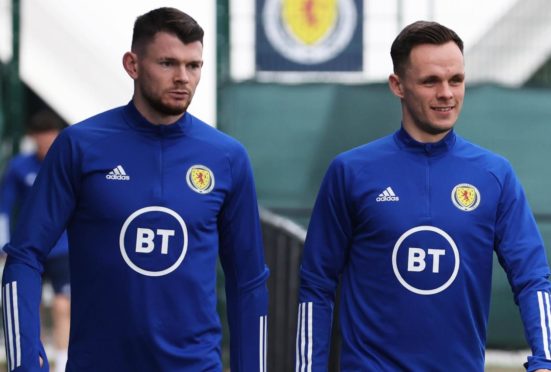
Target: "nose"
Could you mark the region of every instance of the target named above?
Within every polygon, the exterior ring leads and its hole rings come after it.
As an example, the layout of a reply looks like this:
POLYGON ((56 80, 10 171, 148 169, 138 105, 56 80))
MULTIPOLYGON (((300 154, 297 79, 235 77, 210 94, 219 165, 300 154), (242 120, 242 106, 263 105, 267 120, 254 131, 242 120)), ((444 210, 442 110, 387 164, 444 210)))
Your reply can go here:
POLYGON ((189 80, 188 72, 186 67, 184 64, 177 69, 175 74, 174 79, 176 82, 180 82, 187 83, 189 80))
POLYGON ((443 83, 439 85, 437 92, 437 98, 442 99, 449 99, 453 98, 453 94, 452 90, 450 86, 447 82, 443 82, 443 83))

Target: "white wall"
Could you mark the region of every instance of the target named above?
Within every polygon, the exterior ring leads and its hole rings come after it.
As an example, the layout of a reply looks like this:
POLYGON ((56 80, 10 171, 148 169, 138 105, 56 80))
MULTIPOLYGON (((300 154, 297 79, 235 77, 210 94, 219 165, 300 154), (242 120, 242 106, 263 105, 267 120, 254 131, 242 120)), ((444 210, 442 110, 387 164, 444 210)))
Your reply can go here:
POLYGON ((126 104, 132 97, 132 82, 122 67, 122 56, 130 47, 133 23, 136 17, 154 8, 165 6, 177 7, 193 16, 205 29, 204 50, 204 67, 201 80, 189 112, 214 125, 216 114, 216 27, 215 0, 188 1, 168 0, 159 1, 135 0, 116 1, 108 0, 80 1, 68 0, 22 0, 21 76, 22 80, 71 124, 113 107, 126 104))

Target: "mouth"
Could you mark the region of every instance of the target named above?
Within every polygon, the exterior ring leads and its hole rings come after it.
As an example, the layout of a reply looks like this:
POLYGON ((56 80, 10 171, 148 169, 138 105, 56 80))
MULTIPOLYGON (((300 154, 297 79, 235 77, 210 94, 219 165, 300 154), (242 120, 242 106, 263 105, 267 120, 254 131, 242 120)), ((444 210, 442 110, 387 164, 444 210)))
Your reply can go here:
POLYGON ((185 99, 191 96, 190 92, 186 90, 172 90, 168 92, 171 96, 177 99, 185 99))
POLYGON ((452 112, 455 107, 456 106, 432 106, 431 109, 437 112, 439 112, 444 114, 452 112))
POLYGON ((438 106, 436 107, 431 107, 431 109, 436 111, 446 113, 444 112, 449 112, 453 110, 455 106, 438 106))

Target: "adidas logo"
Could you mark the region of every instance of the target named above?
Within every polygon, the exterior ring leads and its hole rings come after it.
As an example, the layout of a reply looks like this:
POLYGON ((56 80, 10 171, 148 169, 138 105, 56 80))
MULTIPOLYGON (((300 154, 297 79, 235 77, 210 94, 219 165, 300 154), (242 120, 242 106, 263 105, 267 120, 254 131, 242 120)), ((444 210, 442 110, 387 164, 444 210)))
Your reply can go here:
POLYGON ((399 197, 395 194, 391 187, 387 187, 376 199, 377 202, 395 202, 399 201, 399 197))
POLYGON ((106 175, 106 179, 113 180, 122 180, 126 181, 130 180, 130 178, 126 173, 121 165, 119 165, 116 167, 110 172, 106 175))

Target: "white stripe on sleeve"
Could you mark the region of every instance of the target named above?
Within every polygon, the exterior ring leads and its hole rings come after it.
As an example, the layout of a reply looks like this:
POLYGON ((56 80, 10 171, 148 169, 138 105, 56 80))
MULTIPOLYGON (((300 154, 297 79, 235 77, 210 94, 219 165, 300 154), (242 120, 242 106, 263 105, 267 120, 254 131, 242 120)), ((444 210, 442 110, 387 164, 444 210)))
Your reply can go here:
POLYGON ((264 356, 265 352, 264 347, 264 341, 265 333, 264 335, 265 328, 264 326, 265 318, 264 316, 260 316, 259 321, 259 372, 265 372, 264 365, 264 356))
POLYGON ((312 372, 313 338, 313 302, 307 302, 299 304, 297 324, 296 351, 295 372, 312 372))
POLYGON ((6 293, 8 285, 6 284, 2 289, 2 303, 4 304, 3 309, 4 331, 5 342, 6 358, 6 363, 8 368, 11 372, 11 367, 9 357, 8 359, 10 347, 9 346, 9 339, 10 335, 7 326, 9 324, 7 319, 8 309, 6 303, 7 305, 7 298, 6 293))
POLYGON ((307 372, 312 372, 312 359, 313 337, 313 303, 309 301, 308 306, 308 339, 307 343, 308 343, 307 365, 307 372))
POLYGON ((7 301, 5 305, 7 309, 7 319, 8 323, 7 325, 8 331, 9 353, 9 359, 10 371, 14 369, 14 356, 13 341, 14 343, 13 337, 12 316, 11 299, 10 282, 6 286, 6 299, 7 301))
POLYGON ((268 318, 269 317, 265 316, 264 327, 264 359, 263 357, 264 365, 264 372, 267 372, 267 359, 268 351, 267 346, 268 334, 268 330, 267 326, 268 322, 268 318))
MULTIPOLYGON (((548 338, 549 336, 548 341, 551 340, 551 312, 550 295, 548 292, 544 292, 544 296, 546 305, 546 316, 547 320, 548 338)), ((551 346, 551 343, 548 343, 549 346, 551 346)), ((551 350, 548 348, 550 352, 551 355, 551 350)))
POLYGON ((4 314, 5 334, 6 357, 9 371, 21 366, 21 345, 19 319, 18 302, 17 282, 15 281, 5 285, 2 290, 3 309, 4 314))
POLYGON ((543 348, 545 353, 546 359, 551 359, 551 354, 549 349, 548 332, 547 325, 545 319, 546 318, 545 313, 544 306, 543 293, 540 291, 537 292, 540 317, 540 324, 542 331, 543 348))
POLYGON ((18 298, 17 283, 15 280, 12 284, 13 303, 14 319, 15 345, 16 343, 16 368, 21 366, 21 347, 20 332, 19 323, 18 302, 18 298))
POLYGON ((301 323, 302 311, 302 304, 299 304, 298 310, 297 323, 296 343, 295 364, 295 372, 299 372, 300 362, 300 352, 299 348, 300 336, 301 323))
POLYGON ((301 320, 301 351, 300 349, 301 355, 301 368, 300 372, 304 372, 305 368, 306 361, 305 360, 305 349, 306 339, 305 335, 306 329, 306 324, 305 320, 306 314, 306 303, 302 303, 301 305, 302 309, 301 320))

